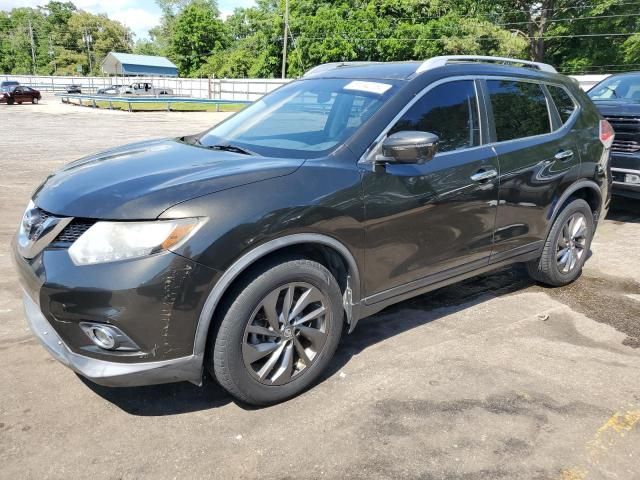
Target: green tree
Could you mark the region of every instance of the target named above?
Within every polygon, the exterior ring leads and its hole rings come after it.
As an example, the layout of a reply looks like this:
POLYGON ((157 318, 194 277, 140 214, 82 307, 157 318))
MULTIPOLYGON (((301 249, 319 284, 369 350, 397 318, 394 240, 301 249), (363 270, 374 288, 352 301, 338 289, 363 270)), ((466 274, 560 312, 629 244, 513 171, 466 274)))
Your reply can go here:
POLYGON ((189 76, 193 76, 214 52, 221 50, 228 44, 224 23, 218 18, 219 14, 215 3, 202 0, 194 0, 186 6, 178 13, 172 26, 170 49, 171 55, 179 67, 181 74, 189 76))

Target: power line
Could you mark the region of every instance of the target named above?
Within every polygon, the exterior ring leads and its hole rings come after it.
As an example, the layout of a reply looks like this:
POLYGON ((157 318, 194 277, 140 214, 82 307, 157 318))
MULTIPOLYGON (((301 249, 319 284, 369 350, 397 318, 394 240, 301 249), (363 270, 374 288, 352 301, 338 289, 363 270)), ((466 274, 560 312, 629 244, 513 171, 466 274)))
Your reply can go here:
MULTIPOLYGON (((447 36, 424 38, 409 38, 387 37, 383 38, 379 37, 365 38, 346 37, 336 36, 310 37, 299 35, 297 38, 307 40, 317 40, 336 39, 350 41, 377 41, 381 42, 386 41, 404 41, 411 42, 434 41, 439 41, 451 39, 470 39, 488 41, 492 41, 503 37, 493 35, 475 36, 447 36)), ((544 35, 540 37, 536 36, 516 35, 520 38, 532 40, 540 38, 544 39, 565 38, 586 38, 609 37, 626 37, 640 34, 640 33, 607 33, 585 34, 561 35, 544 35)))

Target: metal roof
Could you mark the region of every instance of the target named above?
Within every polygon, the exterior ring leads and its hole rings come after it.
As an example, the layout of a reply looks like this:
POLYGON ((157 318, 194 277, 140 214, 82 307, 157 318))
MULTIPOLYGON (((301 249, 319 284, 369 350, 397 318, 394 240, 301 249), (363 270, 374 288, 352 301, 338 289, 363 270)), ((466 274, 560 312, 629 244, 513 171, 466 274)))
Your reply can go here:
POLYGON ((177 66, 165 57, 133 54, 114 52, 110 52, 105 58, 102 63, 102 67, 105 73, 118 74, 131 74, 136 75, 145 74, 164 75, 177 76, 177 66))
POLYGON ((178 67, 165 57, 157 56, 143 55, 123 53, 111 52, 108 54, 111 55, 118 61, 123 64, 129 64, 147 66, 167 67, 174 68, 178 67))

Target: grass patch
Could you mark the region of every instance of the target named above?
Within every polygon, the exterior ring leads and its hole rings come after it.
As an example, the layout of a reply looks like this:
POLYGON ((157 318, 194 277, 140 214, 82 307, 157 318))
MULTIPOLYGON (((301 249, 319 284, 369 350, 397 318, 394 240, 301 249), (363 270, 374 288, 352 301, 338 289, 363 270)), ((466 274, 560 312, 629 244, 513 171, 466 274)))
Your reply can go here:
MULTIPOLYGON (((171 102, 171 111, 201 111, 214 112, 218 111, 223 112, 236 112, 244 108, 247 104, 222 104, 218 105, 181 102, 171 102)), ((132 111, 167 111, 167 103, 162 102, 152 103, 132 103, 131 106, 132 111)), ((112 108, 126 111, 130 110, 127 102, 112 101, 112 108)), ((100 100, 95 102, 98 108, 110 108, 109 102, 100 100)), ((85 105, 91 105, 91 103, 85 103, 85 105)))

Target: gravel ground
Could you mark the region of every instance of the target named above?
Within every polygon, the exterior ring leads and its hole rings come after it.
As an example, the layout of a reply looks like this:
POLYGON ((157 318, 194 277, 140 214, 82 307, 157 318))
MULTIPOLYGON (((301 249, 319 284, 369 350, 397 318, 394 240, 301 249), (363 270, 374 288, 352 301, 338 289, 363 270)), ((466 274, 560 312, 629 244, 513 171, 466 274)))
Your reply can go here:
POLYGON ((304 395, 273 408, 251 409, 236 403, 210 380, 201 388, 186 383, 143 388, 107 389, 85 382, 50 357, 29 332, 21 312, 20 291, 7 249, 30 193, 47 174, 68 161, 111 146, 152 137, 195 133, 225 117, 221 113, 124 113, 61 105, 55 98, 45 97, 41 105, 0 106, 0 124, 5 125, 0 140, 0 272, 0 478, 267 478, 569 479, 640 479, 640 203, 619 201, 598 232, 583 276, 571 287, 547 289, 530 282, 519 267, 504 269, 401 303, 361 322, 354 333, 344 338, 337 357, 322 382, 304 395))

